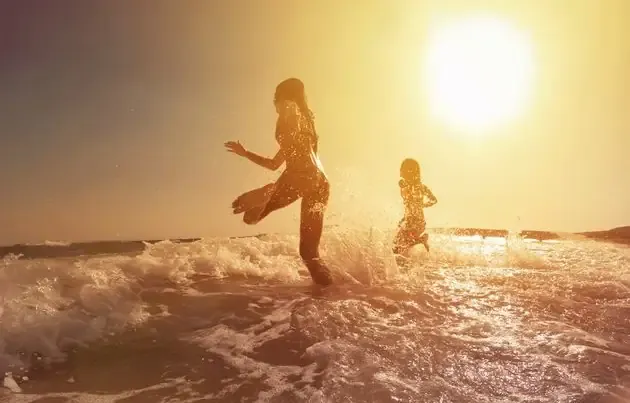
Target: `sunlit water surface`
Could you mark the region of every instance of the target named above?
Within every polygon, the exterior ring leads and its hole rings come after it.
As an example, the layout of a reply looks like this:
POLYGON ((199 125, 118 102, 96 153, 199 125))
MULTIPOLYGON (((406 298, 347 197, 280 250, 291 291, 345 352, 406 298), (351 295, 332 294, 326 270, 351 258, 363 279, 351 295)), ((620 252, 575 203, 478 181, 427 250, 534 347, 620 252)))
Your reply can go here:
POLYGON ((322 252, 338 278, 337 285, 323 291, 313 287, 297 256, 297 238, 290 236, 232 239, 213 239, 183 244, 167 242, 151 245, 138 255, 29 260, 6 257, 0 266, 0 371, 8 373, 0 400, 20 402, 167 402, 576 402, 630 402, 630 248, 591 241, 533 241, 433 236, 431 253, 415 251, 411 270, 400 273, 391 254, 391 233, 351 231, 326 234, 322 252))

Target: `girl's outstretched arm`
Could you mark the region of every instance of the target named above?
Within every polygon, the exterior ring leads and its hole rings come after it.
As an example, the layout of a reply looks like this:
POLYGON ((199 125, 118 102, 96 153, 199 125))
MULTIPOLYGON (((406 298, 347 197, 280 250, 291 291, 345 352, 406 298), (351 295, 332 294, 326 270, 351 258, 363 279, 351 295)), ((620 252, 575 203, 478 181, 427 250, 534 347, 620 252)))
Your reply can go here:
POLYGON ((432 192, 427 186, 423 185, 423 193, 427 198, 429 200, 423 203, 423 207, 430 207, 436 204, 437 203, 437 199, 432 192))
POLYGON ((244 157, 248 159, 258 165, 273 171, 277 170, 282 164, 285 160, 284 155, 281 148, 273 158, 264 157, 249 151, 245 151, 244 157))
POLYGON ((225 143, 225 148, 226 146, 228 152, 231 152, 244 157, 258 165, 265 168, 272 170, 277 170, 285 160, 285 158, 281 148, 273 158, 267 158, 246 150, 239 142, 230 141, 225 143))

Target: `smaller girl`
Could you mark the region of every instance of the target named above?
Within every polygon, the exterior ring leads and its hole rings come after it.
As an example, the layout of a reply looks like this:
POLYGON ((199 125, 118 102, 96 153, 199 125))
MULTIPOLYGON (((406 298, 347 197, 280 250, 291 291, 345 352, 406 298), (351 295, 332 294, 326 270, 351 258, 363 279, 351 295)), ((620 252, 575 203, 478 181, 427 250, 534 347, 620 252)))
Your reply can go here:
POLYGON ((413 247, 419 244, 423 244, 427 251, 429 251, 428 238, 428 234, 425 234, 426 225, 423 208, 435 205, 438 201, 430 189, 422 183, 420 167, 419 163, 413 159, 405 159, 402 163, 400 169, 400 177, 399 184, 405 209, 405 214, 398 226, 398 231, 395 238, 393 251, 396 255, 397 262, 401 266, 405 265, 409 251, 413 247), (425 203, 425 196, 427 200, 425 203))

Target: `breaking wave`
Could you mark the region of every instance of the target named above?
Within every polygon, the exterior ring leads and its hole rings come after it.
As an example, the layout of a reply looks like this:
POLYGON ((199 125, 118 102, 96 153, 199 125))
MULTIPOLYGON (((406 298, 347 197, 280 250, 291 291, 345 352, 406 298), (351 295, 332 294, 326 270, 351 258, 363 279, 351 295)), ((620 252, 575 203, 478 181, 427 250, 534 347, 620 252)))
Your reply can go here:
POLYGON ((529 402, 624 401, 630 394, 630 258, 629 248, 591 241, 528 241, 516 237, 496 238, 432 235, 432 252, 414 251, 412 269, 400 272, 391 253, 391 232, 357 231, 332 231, 323 239, 322 254, 336 276, 337 285, 323 290, 313 287, 297 253, 297 237, 277 235, 233 239, 219 238, 191 241, 146 243, 139 253, 29 259, 8 255, 0 264, 0 367, 23 393, 11 395, 17 401, 33 401, 44 395, 77 400, 106 396, 111 400, 133 396, 140 401, 161 401, 169 397, 184 401, 351 401, 529 402))

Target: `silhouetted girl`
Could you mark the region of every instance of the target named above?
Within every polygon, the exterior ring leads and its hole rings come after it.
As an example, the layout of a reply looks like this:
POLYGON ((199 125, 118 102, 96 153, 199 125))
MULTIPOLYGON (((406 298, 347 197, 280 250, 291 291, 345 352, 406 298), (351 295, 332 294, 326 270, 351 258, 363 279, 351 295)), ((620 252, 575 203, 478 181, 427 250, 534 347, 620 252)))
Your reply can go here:
POLYGON ((423 209, 432 206, 437 203, 437 200, 429 188, 421 182, 421 172, 419 163, 413 159, 406 159, 401 163, 399 185, 405 209, 405 214, 398 227, 398 231, 395 238, 393 251, 397 256, 398 265, 404 265, 409 251, 414 245, 423 244, 427 251, 429 251, 428 236, 425 232, 426 226, 423 209))
POLYGON ((270 170, 277 170, 284 162, 287 166, 276 182, 246 193, 238 197, 232 204, 235 214, 244 213, 243 221, 249 224, 255 224, 272 212, 287 206, 302 197, 300 224, 300 239, 299 252, 309 271, 314 282, 321 285, 328 285, 332 283, 332 278, 329 270, 322 262, 319 256, 319 246, 323 228, 323 219, 329 196, 329 183, 317 154, 318 148, 318 138, 315 128, 313 115, 307 105, 304 86, 300 79, 290 78, 280 83, 276 88, 274 102, 278 116, 275 137, 280 149, 273 158, 266 158, 246 150, 239 142, 228 142, 224 144, 228 150, 270 170))

